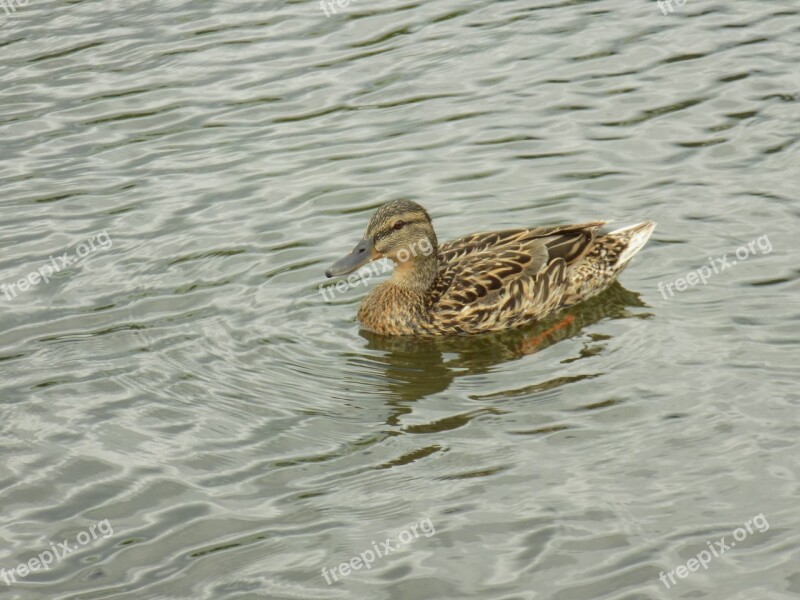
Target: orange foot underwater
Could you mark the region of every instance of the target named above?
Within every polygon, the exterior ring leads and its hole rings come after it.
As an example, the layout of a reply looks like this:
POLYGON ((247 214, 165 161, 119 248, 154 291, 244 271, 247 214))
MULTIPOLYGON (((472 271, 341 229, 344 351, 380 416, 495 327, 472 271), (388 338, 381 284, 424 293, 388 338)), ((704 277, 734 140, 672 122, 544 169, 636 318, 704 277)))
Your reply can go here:
POLYGON ((567 317, 544 332, 529 340, 523 342, 520 347, 520 351, 525 354, 529 354, 538 351, 540 346, 546 339, 550 335, 568 326, 574 321, 574 317, 572 315, 568 315, 567 317))

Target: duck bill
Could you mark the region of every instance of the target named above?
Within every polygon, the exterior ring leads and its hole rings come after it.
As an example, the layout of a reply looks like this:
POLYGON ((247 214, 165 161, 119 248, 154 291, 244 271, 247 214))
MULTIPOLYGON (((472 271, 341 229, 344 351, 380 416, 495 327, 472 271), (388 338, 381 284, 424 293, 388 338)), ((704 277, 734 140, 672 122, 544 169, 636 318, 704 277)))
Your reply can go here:
POLYGON ((363 238, 349 254, 337 261, 324 272, 328 278, 333 277, 347 275, 355 271, 373 260, 374 254, 374 247, 371 240, 363 238))

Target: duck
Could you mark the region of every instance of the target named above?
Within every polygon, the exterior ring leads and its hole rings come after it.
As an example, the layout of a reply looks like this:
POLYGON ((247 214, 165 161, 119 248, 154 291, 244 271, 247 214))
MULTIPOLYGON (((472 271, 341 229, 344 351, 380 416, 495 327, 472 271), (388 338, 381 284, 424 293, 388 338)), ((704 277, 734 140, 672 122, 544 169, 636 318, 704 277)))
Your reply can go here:
POLYGON ((361 302, 357 317, 365 329, 385 336, 420 336, 470 335, 515 328, 541 321, 560 311, 599 294, 611 285, 650 238, 657 223, 649 220, 604 234, 599 231, 608 221, 596 221, 578 224, 511 229, 474 233, 439 244, 429 212, 412 200, 392 200, 380 206, 369 221, 364 235, 351 252, 325 270, 327 278, 350 275, 375 260, 388 259, 395 265, 390 278, 373 288, 361 302))

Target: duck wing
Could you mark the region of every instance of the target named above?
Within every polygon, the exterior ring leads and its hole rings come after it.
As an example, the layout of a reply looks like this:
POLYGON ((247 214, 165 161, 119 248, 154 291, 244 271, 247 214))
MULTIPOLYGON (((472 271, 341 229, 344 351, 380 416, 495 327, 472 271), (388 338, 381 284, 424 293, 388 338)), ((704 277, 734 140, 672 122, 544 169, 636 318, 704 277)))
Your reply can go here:
POLYGON ((543 315, 557 307, 563 293, 567 268, 585 256, 592 246, 598 230, 605 222, 599 221, 584 224, 499 231, 474 234, 447 242, 439 248, 439 273, 430 296, 430 313, 433 320, 443 326, 467 332, 505 327, 535 315, 543 315))

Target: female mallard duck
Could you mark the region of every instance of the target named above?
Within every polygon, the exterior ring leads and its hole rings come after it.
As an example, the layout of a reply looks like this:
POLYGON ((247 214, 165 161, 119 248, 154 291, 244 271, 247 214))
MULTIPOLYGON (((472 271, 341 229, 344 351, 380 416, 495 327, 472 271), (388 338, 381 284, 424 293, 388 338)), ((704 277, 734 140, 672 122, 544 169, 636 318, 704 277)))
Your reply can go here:
POLYGON ((333 264, 326 272, 327 277, 346 275, 383 256, 396 264, 392 277, 372 290, 362 302, 357 316, 366 328, 383 335, 425 335, 470 334, 505 329, 535 322, 549 316, 556 311, 594 296, 607 288, 648 240, 655 226, 655 222, 647 221, 606 234, 597 234, 604 221, 559 226, 477 233, 439 245, 427 210, 412 201, 399 200, 386 203, 376 211, 369 223, 364 237, 350 254, 333 264))

